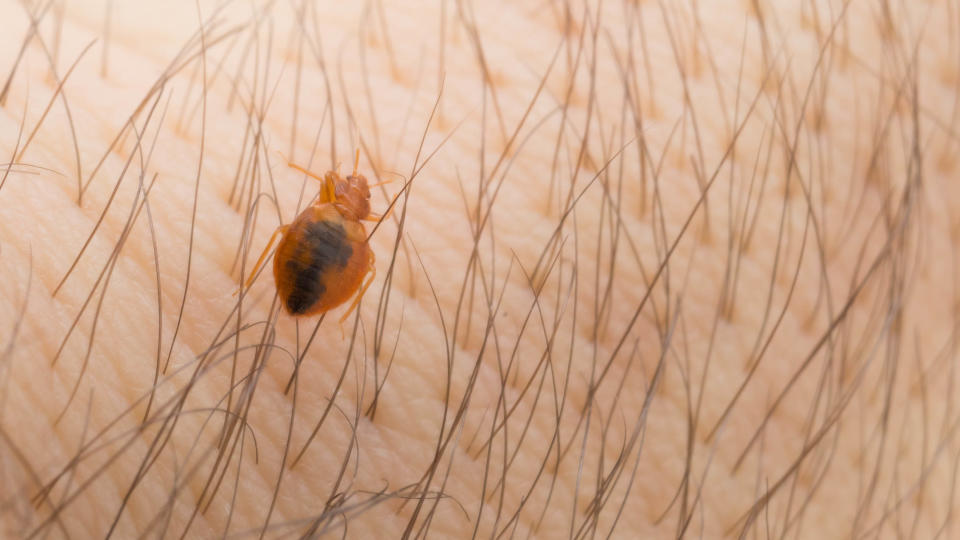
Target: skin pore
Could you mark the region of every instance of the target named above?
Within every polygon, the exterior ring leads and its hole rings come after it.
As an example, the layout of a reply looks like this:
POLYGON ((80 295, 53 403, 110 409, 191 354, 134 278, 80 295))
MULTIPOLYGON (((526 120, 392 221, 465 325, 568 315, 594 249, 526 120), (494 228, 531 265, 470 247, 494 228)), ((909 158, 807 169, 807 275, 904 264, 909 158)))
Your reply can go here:
POLYGON ((956 392, 958 351, 960 191, 956 181, 960 111, 960 2, 879 0, 434 2, 47 2, 0 3, 0 459, 0 535, 25 538, 420 537, 954 538, 959 445, 956 392), (371 231, 378 275, 355 314, 339 326, 343 306, 322 317, 296 319, 280 312, 269 264, 249 289, 235 295, 276 226, 290 222, 314 197, 320 184, 286 165, 287 159, 318 173, 350 166, 359 147, 361 172, 373 182, 372 211, 392 213, 371 231))

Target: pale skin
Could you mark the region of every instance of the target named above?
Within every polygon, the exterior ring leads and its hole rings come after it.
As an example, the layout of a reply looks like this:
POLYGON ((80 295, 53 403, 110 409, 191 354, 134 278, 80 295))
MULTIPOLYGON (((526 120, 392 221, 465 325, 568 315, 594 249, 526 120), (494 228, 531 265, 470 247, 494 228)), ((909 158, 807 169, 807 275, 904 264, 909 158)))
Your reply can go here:
POLYGON ((396 537, 541 537, 956 538, 959 411, 955 399, 958 353, 960 190, 956 181, 960 108, 960 4, 953 0, 896 3, 879 0, 751 2, 311 2, 213 4, 188 2, 0 4, 0 162, 0 536, 37 538, 396 537), (348 303, 321 316, 296 319, 279 311, 269 265, 236 297, 272 233, 310 203, 321 186, 286 161, 320 175, 352 160, 360 149, 359 171, 373 182, 372 211, 389 215, 371 230, 377 277, 339 330, 348 303))

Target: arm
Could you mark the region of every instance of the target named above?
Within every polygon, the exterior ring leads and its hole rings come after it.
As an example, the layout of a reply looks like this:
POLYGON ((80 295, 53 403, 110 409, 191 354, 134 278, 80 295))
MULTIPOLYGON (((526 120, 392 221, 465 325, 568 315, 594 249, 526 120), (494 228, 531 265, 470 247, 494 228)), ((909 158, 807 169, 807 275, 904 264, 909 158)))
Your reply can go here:
POLYGON ((0 152, 9 163, 0 180, 0 515, 12 535, 70 537, 288 536, 329 532, 361 537, 504 535, 661 537, 753 534, 831 536, 951 534, 956 455, 957 202, 956 169, 956 5, 855 1, 846 6, 636 2, 503 4, 434 2, 413 8, 387 3, 279 3, 269 6, 122 3, 98 9, 58 3, 32 13, 16 3, 3 3, 0 78, 5 81, 0 152), (271 233, 314 197, 316 184, 286 165, 281 154, 319 174, 351 160, 356 147, 370 181, 398 179, 373 190, 373 210, 381 212, 399 191, 396 207, 371 237, 379 275, 341 337, 337 312, 299 321, 279 313, 270 272, 263 272, 246 295, 234 297, 271 233))

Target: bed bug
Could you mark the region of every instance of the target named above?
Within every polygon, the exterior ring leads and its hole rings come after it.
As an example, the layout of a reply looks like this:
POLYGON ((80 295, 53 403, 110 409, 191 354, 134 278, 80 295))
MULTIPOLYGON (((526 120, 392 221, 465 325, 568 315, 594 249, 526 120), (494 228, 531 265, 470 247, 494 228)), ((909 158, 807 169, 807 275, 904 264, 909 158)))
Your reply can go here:
POLYGON ((352 304, 340 320, 342 324, 355 308, 375 277, 375 256, 368 243, 367 233, 362 221, 377 221, 385 217, 369 211, 370 186, 364 176, 358 173, 359 153, 357 149, 353 173, 344 178, 338 171, 329 171, 321 177, 293 163, 289 166, 321 182, 321 189, 317 200, 303 211, 291 222, 276 228, 243 287, 248 288, 267 257, 275 241, 280 237, 274 257, 273 270, 277 293, 286 312, 293 316, 309 316, 323 313, 340 305, 354 296, 352 304))

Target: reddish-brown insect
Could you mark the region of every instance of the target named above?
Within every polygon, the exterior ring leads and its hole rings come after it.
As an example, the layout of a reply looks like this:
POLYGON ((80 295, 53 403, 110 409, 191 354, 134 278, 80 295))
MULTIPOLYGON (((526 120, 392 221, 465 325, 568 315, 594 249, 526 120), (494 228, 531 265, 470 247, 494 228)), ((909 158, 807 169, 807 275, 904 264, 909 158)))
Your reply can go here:
POLYGON ((274 233, 250 274, 244 287, 249 287, 276 240, 280 236, 274 259, 274 277, 277 291, 284 309, 293 316, 308 316, 323 313, 347 301, 360 289, 350 307, 340 320, 341 324, 355 308, 375 277, 374 254, 368 243, 366 230, 361 221, 377 221, 384 217, 370 212, 370 190, 366 178, 358 173, 359 149, 356 154, 353 173, 345 178, 336 171, 330 171, 321 177, 293 163, 289 166, 306 174, 322 183, 318 200, 306 209, 290 223, 279 227, 274 233))

